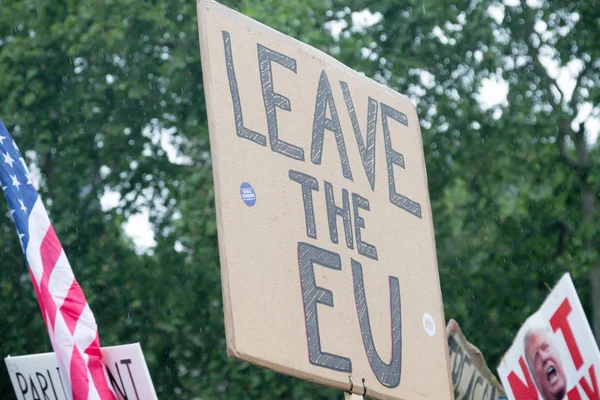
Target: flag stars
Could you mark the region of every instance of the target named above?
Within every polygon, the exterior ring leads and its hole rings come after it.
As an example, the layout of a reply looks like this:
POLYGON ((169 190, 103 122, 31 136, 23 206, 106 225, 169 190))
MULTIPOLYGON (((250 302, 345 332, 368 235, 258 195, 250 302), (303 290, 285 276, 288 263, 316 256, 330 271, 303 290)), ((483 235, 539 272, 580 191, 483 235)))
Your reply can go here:
POLYGON ((21 184, 18 180, 16 175, 10 175, 10 176, 12 180, 12 185, 17 188, 18 191, 21 184))
POLYGON ((20 159, 19 159, 24 168, 25 172, 24 174, 27 179, 27 180, 26 184, 31 185, 33 186, 33 182, 30 174, 26 164, 23 158, 21 156, 20 159))
POLYGON ((11 169, 13 166, 13 164, 15 160, 10 157, 10 154, 6 153, 3 154, 4 158, 4 161, 5 163, 10 165, 11 169))
POLYGON ((6 136, 4 136, 0 135, 0 145, 2 145, 4 140, 6 139, 6 136))
POLYGON ((14 149, 17 150, 18 153, 19 150, 15 141, 14 140, 13 138, 12 142, 14 149))
POLYGON ((18 199, 18 203, 19 202, 21 206, 20 209, 25 213, 27 213, 27 209, 24 204, 22 199, 18 199))
POLYGON ((24 234, 23 234, 18 231, 17 231, 19 238, 20 243, 22 248, 24 248, 24 246, 23 237, 26 235, 24 234))

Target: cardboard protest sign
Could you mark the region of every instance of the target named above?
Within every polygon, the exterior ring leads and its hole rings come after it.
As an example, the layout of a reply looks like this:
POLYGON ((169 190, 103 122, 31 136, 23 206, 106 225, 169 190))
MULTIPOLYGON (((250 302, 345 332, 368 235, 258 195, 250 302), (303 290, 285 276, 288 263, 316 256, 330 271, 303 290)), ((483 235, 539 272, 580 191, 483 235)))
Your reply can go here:
POLYGON ((208 110, 228 351, 230 355, 275 370, 329 386, 362 394, 366 386, 370 398, 447 400, 452 397, 444 319, 420 126, 415 107, 407 98, 359 74, 321 52, 212 1, 199 0, 198 9, 204 88, 208 110))
POLYGON ((597 379, 600 366, 600 353, 569 274, 565 274, 536 313, 529 317, 519 331, 512 345, 503 358, 498 368, 499 375, 509 398, 520 400, 544 400, 565 399, 572 400, 600 398, 600 392, 597 379))
POLYGON ((493 373, 489 369, 480 350, 472 344, 467 341, 458 324, 455 320, 451 319, 448 324, 446 329, 448 340, 452 381, 454 389, 454 398, 458 400, 496 400, 505 399, 504 392, 502 387, 493 373))
MULTIPOLYGON (((51 400, 66 400, 70 398, 65 389, 56 356, 52 353, 38 354, 4 358, 18 400, 44 399, 51 400)), ((126 345, 106 347, 101 348, 103 359, 108 377, 119 400, 156 400, 157 398, 140 345, 136 343, 126 345)))

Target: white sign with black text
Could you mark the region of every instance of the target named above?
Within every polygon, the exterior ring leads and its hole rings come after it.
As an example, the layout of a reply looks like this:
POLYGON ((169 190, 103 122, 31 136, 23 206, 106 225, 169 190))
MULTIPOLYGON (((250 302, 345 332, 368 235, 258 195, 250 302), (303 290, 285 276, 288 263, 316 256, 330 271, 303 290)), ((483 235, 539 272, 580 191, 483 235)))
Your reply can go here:
MULTIPOLYGON (((65 391, 58 363, 54 352, 13 357, 9 356, 4 359, 18 400, 31 400, 35 399, 56 400, 66 400, 70 398, 65 391)), ((157 398, 149 372, 139 343, 107 347, 102 348, 103 357, 108 376, 119 400, 157 400, 157 398)))

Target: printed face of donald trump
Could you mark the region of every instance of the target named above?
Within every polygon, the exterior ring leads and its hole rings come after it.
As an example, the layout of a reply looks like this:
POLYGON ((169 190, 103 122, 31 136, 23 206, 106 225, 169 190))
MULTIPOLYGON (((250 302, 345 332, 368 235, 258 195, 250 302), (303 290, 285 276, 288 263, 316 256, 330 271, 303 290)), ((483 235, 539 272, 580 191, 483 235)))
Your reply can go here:
POLYGON ((525 337, 525 354, 528 366, 532 373, 536 385, 544 400, 561 400, 565 396, 567 383, 565 374, 559 354, 552 340, 552 332, 548 329, 537 329, 529 331, 525 337))

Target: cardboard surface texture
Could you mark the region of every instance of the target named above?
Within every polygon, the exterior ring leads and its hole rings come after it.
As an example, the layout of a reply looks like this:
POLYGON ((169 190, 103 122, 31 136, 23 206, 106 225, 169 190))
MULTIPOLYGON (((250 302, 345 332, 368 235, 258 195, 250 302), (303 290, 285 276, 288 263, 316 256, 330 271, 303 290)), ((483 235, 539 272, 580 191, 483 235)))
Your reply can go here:
MULTIPOLYGON (((67 400, 72 397, 66 392, 55 353, 45 353, 5 358, 5 363, 18 400, 42 399, 67 400)), ((104 363, 107 370, 107 375, 115 390, 118 400, 140 399, 149 400, 158 400, 153 385, 140 344, 138 343, 106 347, 101 348, 104 363)))
POLYGON ((512 345, 503 358, 498 368, 499 375, 509 399, 545 400, 564 399, 575 400, 598 399, 600 395, 598 378, 600 377, 600 353, 592 332, 570 276, 567 272, 562 277, 537 312, 528 318, 519 331, 512 345))
POLYGON ((414 105, 407 98, 359 74, 321 52, 212 1, 199 0, 198 9, 202 63, 210 132, 228 351, 230 355, 271 369, 346 391, 352 376, 355 393, 362 394, 362 377, 370 397, 381 399, 452 399, 447 343, 420 126, 414 105))
POLYGON ((448 337, 448 341, 450 356, 451 373, 454 390, 454 399, 495 400, 506 399, 503 389, 498 380, 488 367, 480 350, 466 339, 459 325, 455 320, 451 319, 448 324, 446 330, 448 337))

